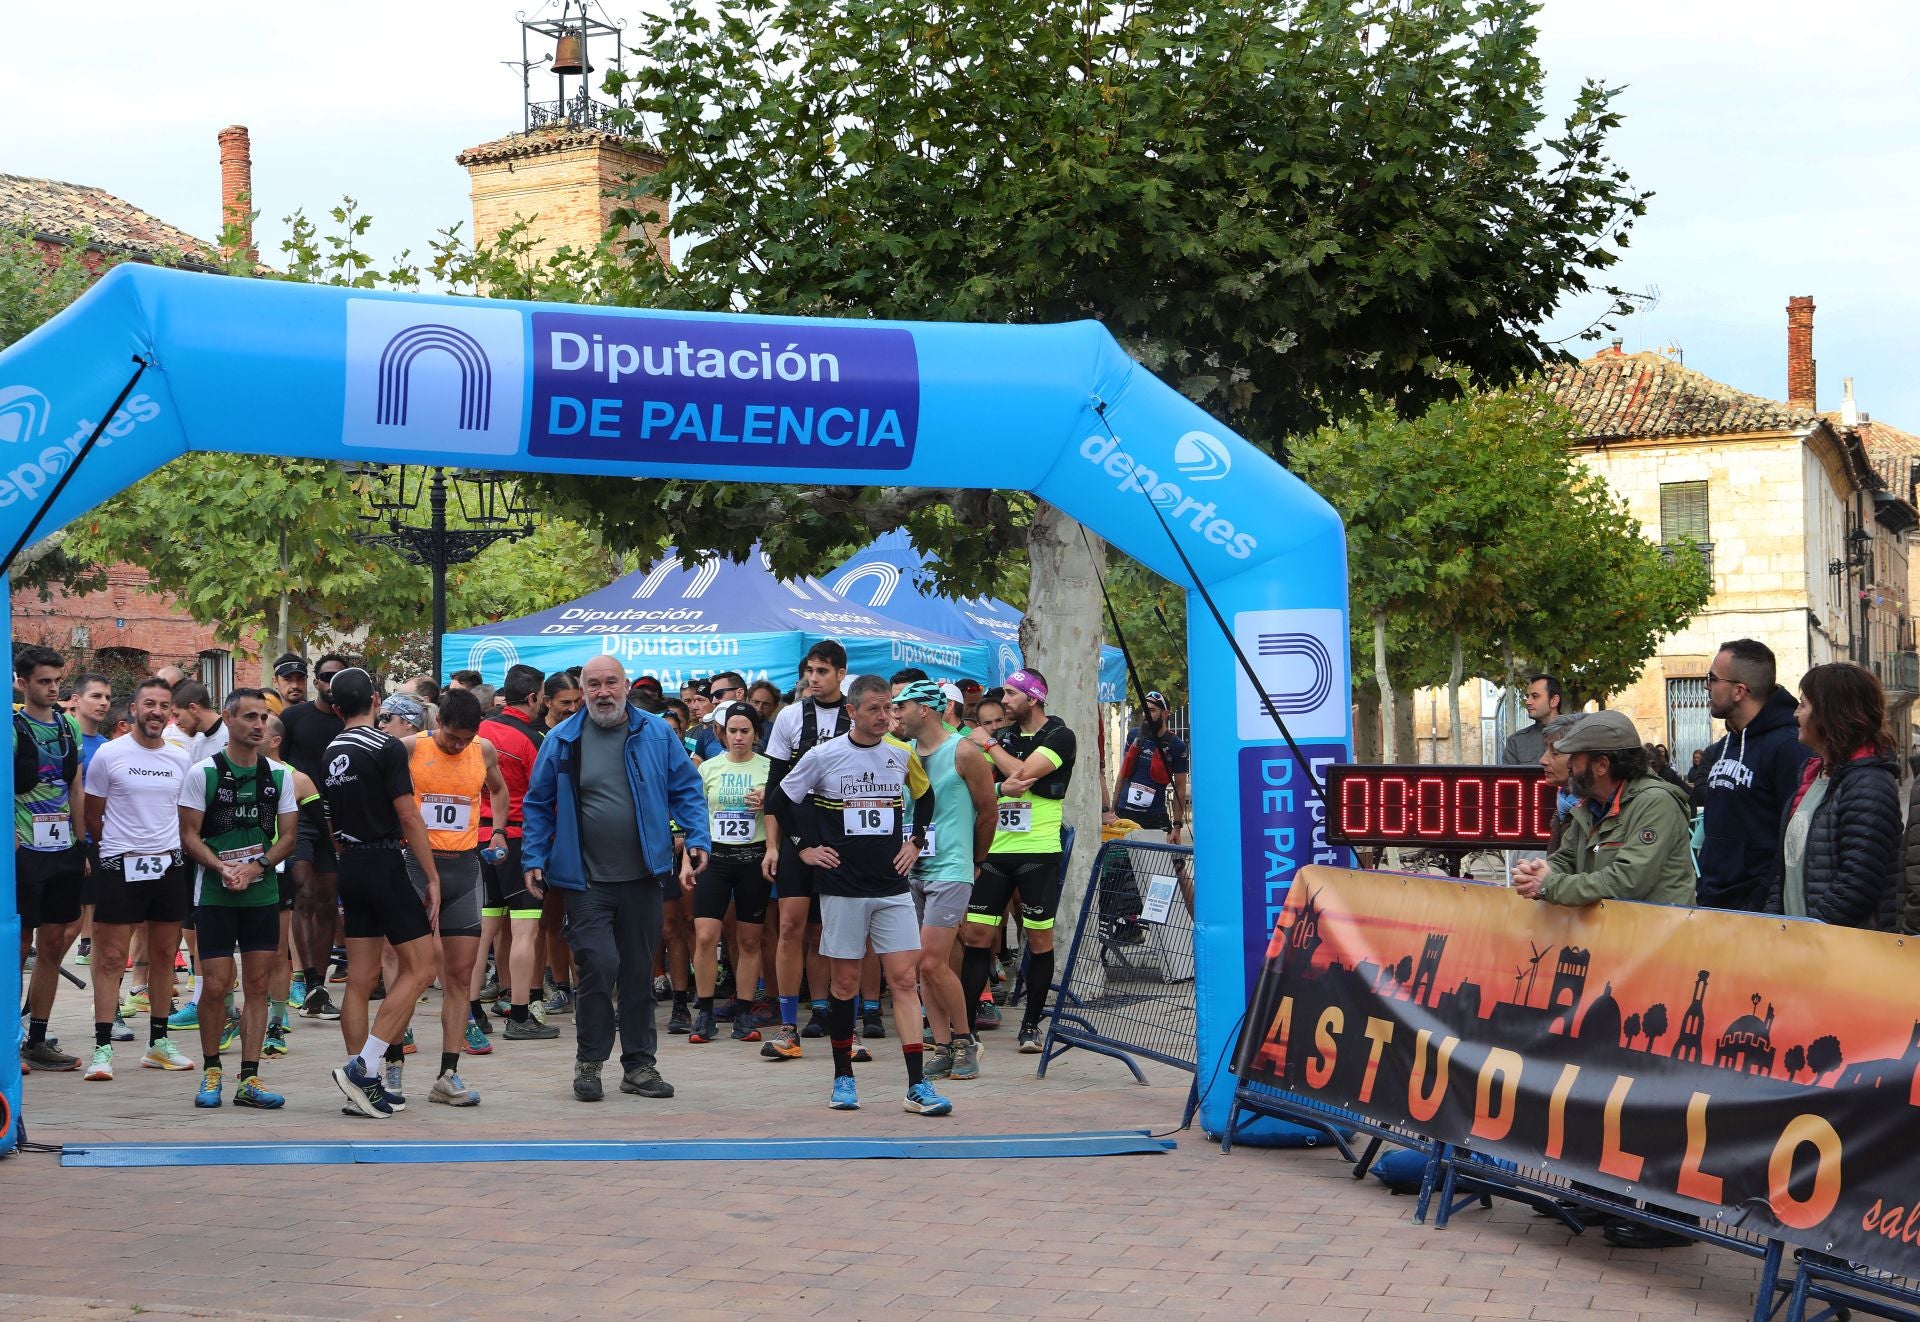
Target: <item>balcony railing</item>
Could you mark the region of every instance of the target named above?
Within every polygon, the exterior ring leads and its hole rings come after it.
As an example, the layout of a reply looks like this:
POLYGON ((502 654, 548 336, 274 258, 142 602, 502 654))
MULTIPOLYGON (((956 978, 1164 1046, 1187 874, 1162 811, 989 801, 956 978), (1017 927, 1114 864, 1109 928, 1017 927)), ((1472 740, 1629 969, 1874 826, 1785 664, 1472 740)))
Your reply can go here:
POLYGON ((1920 652, 1907 650, 1878 654, 1874 660, 1873 669, 1889 695, 1920 695, 1920 652))
POLYGON ((1661 543, 1660 550, 1664 558, 1670 563, 1674 561, 1682 551, 1691 551, 1698 554, 1703 563, 1710 581, 1712 580, 1714 568, 1714 544, 1710 542, 1661 543))

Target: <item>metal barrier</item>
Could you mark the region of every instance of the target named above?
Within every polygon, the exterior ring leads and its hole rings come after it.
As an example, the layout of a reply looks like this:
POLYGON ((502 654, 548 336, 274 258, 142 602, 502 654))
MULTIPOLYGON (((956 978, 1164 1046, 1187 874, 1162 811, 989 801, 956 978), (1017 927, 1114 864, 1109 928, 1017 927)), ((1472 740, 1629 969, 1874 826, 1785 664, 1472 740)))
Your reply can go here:
POLYGON ((1196 1075, 1181 1123, 1189 1123, 1198 1105, 1194 980, 1192 848, 1118 840, 1105 843, 1096 856, 1064 964, 1060 968, 1037 1074, 1043 1078, 1051 1061, 1075 1047, 1122 1061, 1142 1085, 1148 1083, 1136 1057, 1151 1059, 1196 1075))

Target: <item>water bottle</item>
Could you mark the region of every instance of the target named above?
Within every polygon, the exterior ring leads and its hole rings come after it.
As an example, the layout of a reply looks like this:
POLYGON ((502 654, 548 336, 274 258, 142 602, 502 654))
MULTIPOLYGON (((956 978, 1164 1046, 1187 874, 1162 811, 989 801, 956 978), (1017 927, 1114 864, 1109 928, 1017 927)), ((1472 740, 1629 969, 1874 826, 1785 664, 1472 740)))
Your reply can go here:
POLYGON ((508 855, 508 851, 504 844, 491 844, 481 851, 481 858, 487 863, 496 865, 504 862, 508 855))

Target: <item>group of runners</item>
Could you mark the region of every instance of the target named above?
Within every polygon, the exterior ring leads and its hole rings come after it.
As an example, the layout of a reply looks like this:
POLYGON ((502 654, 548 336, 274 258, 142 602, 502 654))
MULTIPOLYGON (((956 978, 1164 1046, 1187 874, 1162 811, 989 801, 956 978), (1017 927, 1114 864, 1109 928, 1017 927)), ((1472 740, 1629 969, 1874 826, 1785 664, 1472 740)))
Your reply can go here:
MULTIPOLYGON (((349 656, 280 657, 272 689, 235 688, 214 708, 203 686, 155 675, 134 689, 117 738, 105 680, 83 675, 60 710, 63 657, 32 646, 16 653, 16 856, 23 945, 35 951, 22 1068, 113 1079, 116 1041, 136 1037, 127 1020, 148 1022, 141 1067, 201 1073, 193 1105, 279 1108, 285 1099, 263 1079, 263 1064, 287 1053, 293 1017, 339 1023, 348 1056, 331 1074, 351 1113, 382 1118, 405 1108, 415 1006, 440 987, 440 1055, 428 1100, 464 1108, 481 1100, 462 1074, 463 1058, 491 1054, 494 1040, 551 1039, 573 1004, 564 905, 522 858, 530 782, 554 731, 583 728, 580 677, 515 667, 494 693, 464 675, 444 691, 424 680, 391 694, 349 656), (47 1032, 61 964, 77 938, 91 970, 95 1039, 85 1056, 63 1050, 47 1032), (175 957, 185 928, 192 976, 176 1009, 175 957), (338 1006, 326 982, 345 963, 338 1006), (197 1059, 174 1035, 197 1033, 197 1059)), ((1053 929, 1061 891, 1063 804, 1078 758, 1074 733, 1046 711, 1047 683, 1031 668, 1010 676, 1003 690, 962 692, 917 670, 849 677, 844 649, 829 640, 810 649, 790 695, 725 671, 668 697, 655 680, 636 680, 626 699, 674 726, 703 793, 704 822, 673 822, 676 876, 666 878, 659 984, 672 995, 666 1027, 690 1044, 753 1043, 768 1062, 803 1059, 805 1039, 826 1038, 833 1058, 832 1107, 858 1106, 853 1069, 886 1032, 880 988, 888 987, 907 1072, 906 1110, 938 1116, 953 1109, 936 1085, 980 1077, 979 1029, 998 1023, 990 991, 1008 917, 1018 918, 1029 960, 1018 1049, 1035 1053, 1053 967, 1053 929)), ((630 1092, 671 1096, 655 1070, 630 1092)))

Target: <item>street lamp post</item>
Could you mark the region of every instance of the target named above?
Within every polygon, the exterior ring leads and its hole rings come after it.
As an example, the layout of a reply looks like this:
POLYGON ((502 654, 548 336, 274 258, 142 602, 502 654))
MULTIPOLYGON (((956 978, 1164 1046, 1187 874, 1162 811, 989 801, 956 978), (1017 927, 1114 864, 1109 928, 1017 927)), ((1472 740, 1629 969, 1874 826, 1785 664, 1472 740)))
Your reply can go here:
POLYGON ((358 534, 364 544, 388 546, 411 563, 428 567, 432 575, 431 672, 442 683, 442 638, 446 630, 446 574, 448 566, 469 563, 496 541, 520 539, 533 533, 529 507, 493 473, 456 474, 452 481, 463 520, 473 526, 451 529, 447 527, 449 481, 445 469, 403 465, 363 465, 351 470, 355 476, 369 478, 372 484, 362 518, 374 526, 385 520, 387 530, 358 534), (426 526, 409 523, 402 517, 418 509, 424 494, 430 518, 426 526), (472 509, 460 486, 473 487, 472 509))

